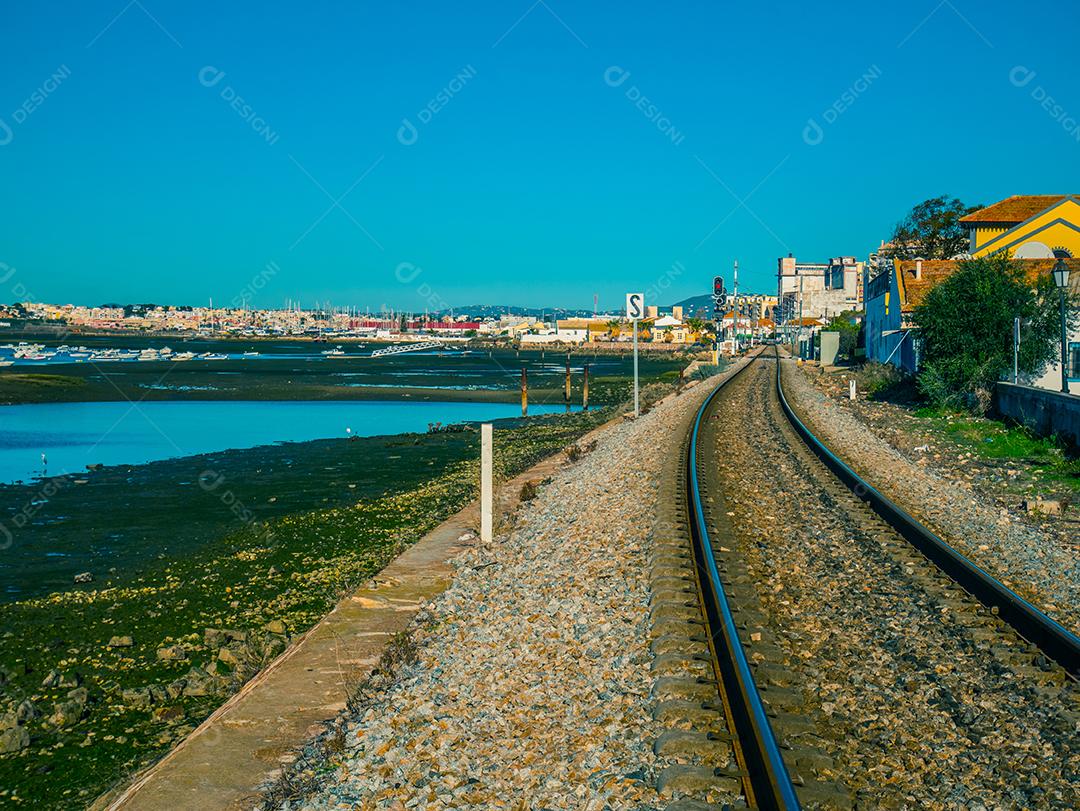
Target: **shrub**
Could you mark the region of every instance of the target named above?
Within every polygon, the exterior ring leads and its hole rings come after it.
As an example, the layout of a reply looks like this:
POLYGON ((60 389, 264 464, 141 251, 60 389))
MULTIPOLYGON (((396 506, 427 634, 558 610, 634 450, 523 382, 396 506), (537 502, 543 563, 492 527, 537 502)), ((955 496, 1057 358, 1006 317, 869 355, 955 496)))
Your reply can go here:
POLYGON ((1013 359, 1013 319, 1019 316, 1025 325, 1020 346, 1018 365, 1022 375, 1038 375, 1057 354, 1059 329, 1058 294, 1049 273, 1035 280, 1028 278, 1022 265, 1004 256, 993 256, 961 262, 957 271, 930 290, 922 304, 915 308, 913 319, 920 331, 925 360, 918 379, 920 388, 937 405, 962 407, 981 413, 988 409, 994 385, 1011 370, 1013 359))
POLYGON ((853 359, 858 340, 859 334, 862 328, 861 324, 855 322, 855 311, 845 311, 839 315, 833 317, 824 329, 828 331, 834 331, 839 333, 839 341, 838 354, 849 359, 853 359))

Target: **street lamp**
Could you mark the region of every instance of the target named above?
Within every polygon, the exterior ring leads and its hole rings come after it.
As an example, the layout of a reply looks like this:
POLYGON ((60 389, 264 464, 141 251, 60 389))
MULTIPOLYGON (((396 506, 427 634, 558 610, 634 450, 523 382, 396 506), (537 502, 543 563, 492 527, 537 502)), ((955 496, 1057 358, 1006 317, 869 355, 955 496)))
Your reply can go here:
POLYGON ((1059 292, 1060 304, 1061 352, 1061 389, 1063 393, 1069 394, 1068 375, 1068 348, 1066 326, 1066 291, 1069 283, 1070 271, 1064 259, 1059 258, 1053 269, 1053 273, 1055 284, 1059 292))

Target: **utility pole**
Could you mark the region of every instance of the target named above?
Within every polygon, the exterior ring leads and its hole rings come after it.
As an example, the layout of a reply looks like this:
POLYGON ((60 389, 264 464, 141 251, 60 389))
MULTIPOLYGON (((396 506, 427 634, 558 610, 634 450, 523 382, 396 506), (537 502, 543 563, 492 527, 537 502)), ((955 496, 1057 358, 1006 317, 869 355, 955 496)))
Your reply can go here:
POLYGON ((733 287, 733 354, 737 355, 739 347, 738 334, 739 307, 738 288, 738 259, 734 260, 733 287))
POLYGON ((799 357, 802 357, 803 308, 803 276, 799 275, 799 313, 797 329, 797 341, 799 345, 799 357))

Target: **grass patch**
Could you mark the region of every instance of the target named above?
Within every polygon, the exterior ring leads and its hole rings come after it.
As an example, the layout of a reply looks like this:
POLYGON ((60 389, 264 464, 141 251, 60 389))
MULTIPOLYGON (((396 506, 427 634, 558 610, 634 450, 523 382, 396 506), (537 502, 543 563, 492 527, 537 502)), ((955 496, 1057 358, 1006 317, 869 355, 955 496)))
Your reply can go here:
POLYGON ((1009 425, 998 420, 974 417, 967 413, 934 406, 925 406, 914 411, 915 416, 927 422, 935 432, 982 458, 1001 460, 1013 459, 1023 462, 1041 473, 1044 479, 1055 481, 1080 492, 1080 458, 1069 458, 1063 445, 1051 438, 1038 437, 1022 426, 1009 425))
POLYGON ((87 385, 86 380, 81 377, 67 375, 6 372, 0 375, 0 399, 18 402, 28 402, 51 401, 57 397, 65 400, 70 399, 87 385))
POLYGON ((873 400, 903 405, 911 405, 923 400, 914 379, 890 364, 872 362, 864 364, 853 372, 857 382, 858 390, 864 392, 873 400))

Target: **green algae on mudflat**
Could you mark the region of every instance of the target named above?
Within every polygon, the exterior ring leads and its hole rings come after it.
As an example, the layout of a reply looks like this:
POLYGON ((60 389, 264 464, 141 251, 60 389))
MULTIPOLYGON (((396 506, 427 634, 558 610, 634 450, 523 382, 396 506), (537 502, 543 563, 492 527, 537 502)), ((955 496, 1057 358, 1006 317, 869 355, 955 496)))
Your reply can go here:
MULTIPOLYGON (((0 758, 0 805, 60 808, 81 807, 164 752, 227 697, 227 691, 212 696, 180 695, 147 707, 134 706, 123 694, 153 685, 164 689, 195 667, 204 669, 216 653, 203 636, 206 627, 255 632, 277 621, 293 636, 312 626, 347 592, 380 570, 392 557, 476 496, 478 433, 468 431, 288 445, 288 464, 265 448, 215 454, 217 469, 227 470, 236 500, 253 505, 288 500, 286 512, 252 510, 248 522, 240 522, 225 502, 208 502, 197 509, 220 511, 218 536, 204 526, 197 540, 184 539, 186 525, 198 517, 193 503, 169 494, 195 468, 181 460, 133 468, 88 497, 99 504, 96 515, 104 521, 125 486, 131 490, 129 508, 115 511, 112 522, 149 523, 139 536, 152 550, 129 561, 130 568, 83 586, 0 605, 3 633, 0 637, 0 715, 28 698, 43 714, 29 723, 30 747, 0 758), (83 719, 61 728, 47 721, 57 703, 64 703, 77 678, 90 692, 83 719), (325 507, 318 486, 289 490, 307 476, 336 492, 325 507), (66 686, 41 686, 54 669, 67 680, 66 686), (182 652, 186 659, 159 658, 161 647, 182 652), (132 646, 109 647, 110 639, 130 635, 132 646), (153 554, 154 543, 170 546, 167 554, 153 554)), ((610 412, 575 413, 499 424, 496 435, 496 474, 507 478, 559 449, 610 417, 610 412)), ((86 525, 71 524, 72 542, 85 540, 86 525)), ((51 528, 53 539, 64 533, 64 519, 51 528)), ((64 509, 79 509, 73 500, 64 509)))

